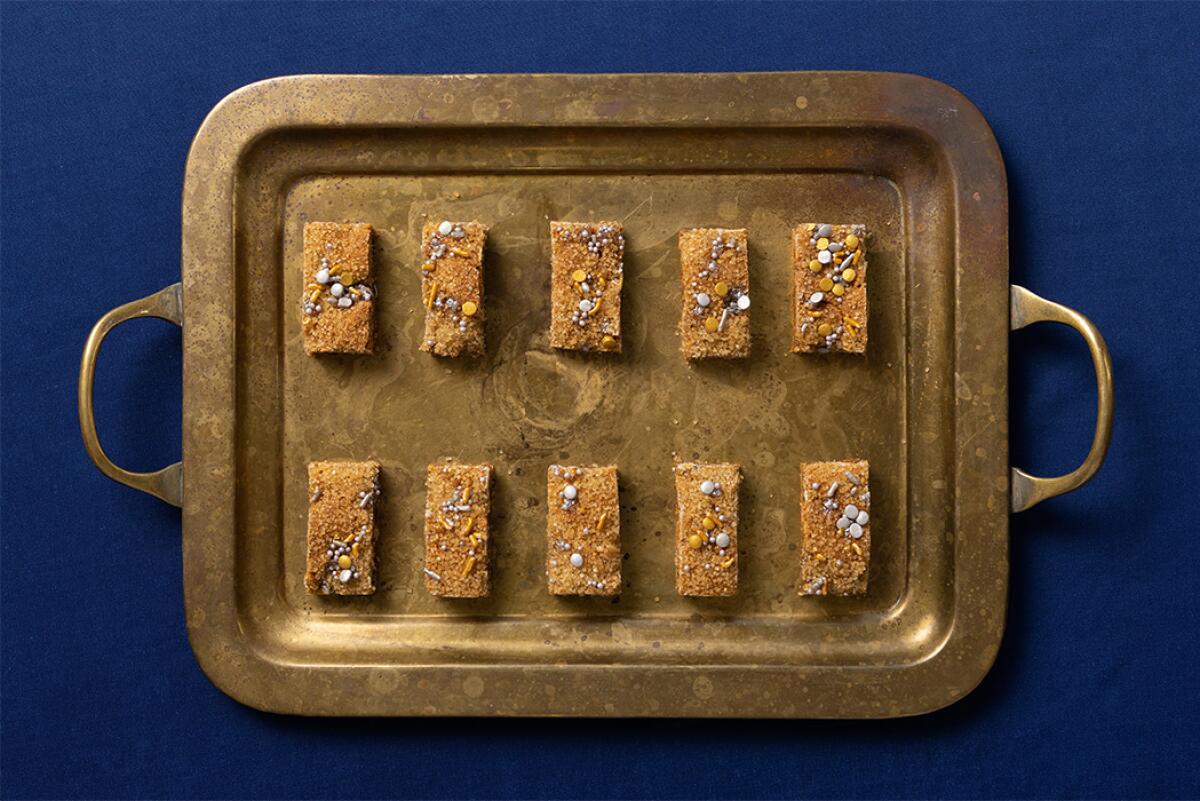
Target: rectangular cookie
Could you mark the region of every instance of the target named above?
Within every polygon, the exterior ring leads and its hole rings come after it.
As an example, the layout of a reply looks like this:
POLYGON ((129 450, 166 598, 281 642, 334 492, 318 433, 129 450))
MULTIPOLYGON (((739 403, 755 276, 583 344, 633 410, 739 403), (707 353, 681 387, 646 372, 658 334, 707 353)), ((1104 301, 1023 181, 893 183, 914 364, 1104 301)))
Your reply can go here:
POLYGON ((864 460, 806 463, 802 468, 802 497, 801 518, 803 537, 799 591, 800 595, 857 595, 866 593, 870 552, 870 499, 868 462, 864 460))
POLYGON ((738 517, 738 496, 741 476, 740 465, 681 463, 674 467, 677 502, 675 556, 677 593, 686 596, 730 596, 736 594, 738 583, 737 537, 738 517))
POLYGON ((422 301, 426 309, 424 333, 420 350, 445 357, 482 356, 485 350, 485 312, 483 274, 483 258, 487 228, 479 222, 441 222, 426 222, 422 230, 422 301))
POLYGON ((328 595, 365 595, 375 591, 375 545, 376 539, 375 504, 380 492, 379 482, 380 466, 375 461, 353 462, 318 461, 308 464, 308 484, 309 500, 305 586, 309 593, 328 595))
POLYGON ((620 546, 618 490, 618 475, 616 466, 571 467, 550 465, 547 476, 547 570, 549 591, 556 595, 591 595, 614 596, 620 593, 622 556, 620 546))
POLYGON ((365 223, 310 222, 305 224, 303 238, 304 293, 302 302, 304 343, 307 354, 328 353, 370 354, 374 349, 375 330, 374 309, 375 302, 374 271, 371 246, 372 227, 365 223))
POLYGON ((573 350, 621 352, 621 294, 623 283, 624 234, 622 223, 607 221, 585 223, 556 221, 550 223, 551 241, 551 312, 550 345, 555 348, 573 350))
POLYGON ((792 265, 792 351, 804 353, 838 351, 865 353, 868 338, 867 263, 864 247, 866 228, 860 224, 820 224, 810 223, 795 227, 793 234, 792 265))
POLYGON ((709 358, 743 358, 750 354, 749 286, 747 236, 747 229, 722 229, 698 228, 681 230, 678 236, 680 258, 682 295, 680 329, 681 350, 687 360, 709 358))
POLYGON ((452 463, 429 464, 427 471, 425 525, 425 573, 427 591, 436 596, 455 598, 486 597, 490 591, 490 532, 488 523, 491 484, 493 469, 491 464, 467 465, 452 463))

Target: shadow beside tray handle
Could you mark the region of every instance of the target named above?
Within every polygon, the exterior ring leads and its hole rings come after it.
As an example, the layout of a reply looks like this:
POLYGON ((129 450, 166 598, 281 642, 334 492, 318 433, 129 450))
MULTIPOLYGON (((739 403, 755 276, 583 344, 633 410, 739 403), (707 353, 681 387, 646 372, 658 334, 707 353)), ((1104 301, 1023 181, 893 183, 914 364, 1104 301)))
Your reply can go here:
POLYGON ((183 494, 183 467, 180 461, 158 471, 148 472, 135 472, 126 470, 114 464, 101 447, 95 423, 93 405, 94 374, 99 349, 106 335, 117 325, 129 320, 147 317, 158 317, 182 326, 182 283, 176 283, 156 293, 116 308, 104 315, 94 326, 87 340, 82 356, 78 389, 78 406, 81 432, 87 453, 95 464, 104 474, 121 483, 148 493, 176 506, 182 506, 183 494))
POLYGON ((1113 384, 1111 358, 1106 343, 1096 326, 1083 315, 1069 308, 1045 299, 1019 285, 1012 285, 1010 293, 1010 330, 1014 331, 1036 322, 1055 322, 1071 326, 1083 337, 1089 348, 1096 375, 1098 399, 1097 423, 1091 448, 1081 465, 1070 473, 1050 478, 1033 476, 1015 467, 1011 467, 1011 512, 1020 512, 1048 499, 1077 489, 1093 477, 1103 462, 1111 439, 1114 408, 1113 384))

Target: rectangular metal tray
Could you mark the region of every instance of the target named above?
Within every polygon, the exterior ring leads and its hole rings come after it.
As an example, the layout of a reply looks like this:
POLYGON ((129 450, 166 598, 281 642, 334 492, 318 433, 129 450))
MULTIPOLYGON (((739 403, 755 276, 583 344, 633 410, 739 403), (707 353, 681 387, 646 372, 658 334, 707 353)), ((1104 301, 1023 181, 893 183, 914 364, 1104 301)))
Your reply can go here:
MULTIPOLYGON (((986 123, 970 102, 944 84, 913 76, 859 73, 453 76, 301 76, 253 84, 224 99, 204 122, 188 158, 183 200, 184 415, 182 489, 186 623, 199 664, 223 692, 260 709, 315 715, 482 715, 879 717, 920 713, 951 703, 974 688, 992 664, 1004 626, 1008 567, 1007 338, 1009 315, 1006 184, 1001 156, 986 123), (806 220, 865 223, 871 231, 870 346, 866 356, 794 356, 788 348, 789 230, 806 220), (619 464, 625 587, 617 600, 552 598, 544 586, 545 470, 549 462, 619 464), (366 221, 376 228, 380 351, 366 359, 305 356, 299 318, 302 226, 308 220, 366 221), (371 457, 384 465, 378 592, 366 598, 310 597, 303 588, 307 461, 371 457), (620 219, 627 230, 624 353, 618 357, 554 352, 547 345, 550 219, 620 219), (873 548, 869 593, 859 598, 798 598, 799 466, 803 461, 862 457, 871 460, 873 548), (424 467, 444 456, 496 463, 494 592, 488 600, 452 601, 430 597, 421 581, 424 467), (754 355, 742 362, 687 364, 679 356, 677 230, 693 226, 749 228, 754 355), (483 361, 442 360, 420 353, 419 229, 427 218, 477 219, 492 226, 487 253, 488 355, 483 361), (743 463, 741 592, 728 599, 681 599, 673 588, 673 459, 743 463)), ((167 291, 102 318, 85 353, 79 405, 93 459, 117 479, 178 502, 179 466, 152 474, 126 474, 102 456, 90 415, 91 361, 108 327, 138 314, 178 315, 179 293, 167 291)))

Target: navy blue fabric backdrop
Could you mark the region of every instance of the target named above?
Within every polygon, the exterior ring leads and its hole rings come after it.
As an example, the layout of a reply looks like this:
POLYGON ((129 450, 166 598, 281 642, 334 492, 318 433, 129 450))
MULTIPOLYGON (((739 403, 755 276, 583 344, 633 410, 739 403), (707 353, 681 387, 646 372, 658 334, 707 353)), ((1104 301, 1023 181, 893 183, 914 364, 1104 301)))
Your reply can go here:
MULTIPOLYGON (((1197 682, 1200 561, 1197 557, 1198 342, 1197 165, 1200 154, 1200 5, 740 5, 31 4, 2 4, 2 437, 2 751, 0 791, 5 797, 752 796, 1200 796, 1197 682), (1012 203, 1012 279, 1091 315, 1108 337, 1116 366, 1118 419, 1107 466, 1087 488, 1013 519, 1009 628, 995 668, 973 696, 924 718, 880 723, 302 720, 260 714, 226 698, 201 675, 185 640, 178 511, 102 478, 83 455, 75 415, 76 367, 86 332, 100 313, 179 279, 181 175, 188 144, 207 111, 228 92, 260 78, 291 73, 777 70, 832 69, 911 71, 946 81, 971 97, 991 122, 1007 161, 1012 203)), ((107 447, 124 465, 145 470, 179 457, 180 336, 166 323, 124 325, 106 345, 98 378, 97 413, 107 447)), ((1014 461, 1044 473, 1071 468, 1090 442, 1095 395, 1086 350, 1073 333, 1043 327, 1013 337, 1012 437, 1014 461)))

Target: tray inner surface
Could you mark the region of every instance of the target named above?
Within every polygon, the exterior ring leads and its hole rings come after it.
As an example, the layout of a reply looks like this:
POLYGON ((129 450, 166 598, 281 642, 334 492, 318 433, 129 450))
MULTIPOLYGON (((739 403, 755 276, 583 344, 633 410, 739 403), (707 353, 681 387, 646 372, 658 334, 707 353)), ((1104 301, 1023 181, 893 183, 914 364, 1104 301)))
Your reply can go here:
POLYGON ((914 134, 888 129, 453 128, 368 130, 283 130, 260 140, 239 161, 235 207, 237 351, 238 528, 235 573, 240 624, 259 648, 290 664, 570 663, 893 665, 916 662, 934 650, 953 624, 952 441, 938 432, 953 431, 952 360, 953 239, 949 181, 936 149, 914 134), (789 354, 789 232, 796 222, 864 222, 870 230, 870 346, 867 356, 789 354), (384 465, 378 593, 368 598, 316 598, 302 589, 308 460, 370 457, 384 465), (380 352, 369 358, 307 357, 300 337, 301 232, 309 220, 367 221, 376 228, 380 352), (545 589, 545 469, 552 462, 619 464, 625 585, 619 600, 552 598, 545 589), (548 348, 549 220, 622 219, 627 236, 623 355, 586 355, 548 348), (869 594, 855 599, 796 597, 799 556, 799 466, 803 461, 861 457, 871 460, 873 547, 869 594), (678 228, 694 226, 748 227, 750 233, 753 354, 747 361, 685 364, 678 352, 678 228), (422 582, 424 466, 444 456, 495 463, 493 593, 489 599, 463 602, 431 598, 422 582), (740 462, 744 467, 739 595, 728 599, 683 599, 674 593, 672 464, 676 458, 740 462), (482 220, 491 227, 486 262, 488 358, 480 361, 441 360, 420 352, 419 237, 425 219, 482 220))

